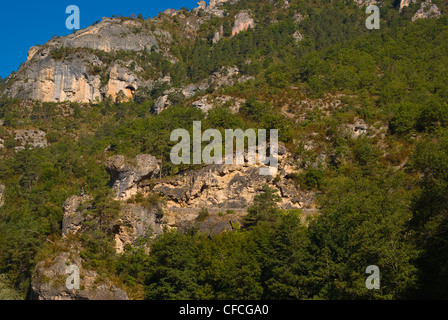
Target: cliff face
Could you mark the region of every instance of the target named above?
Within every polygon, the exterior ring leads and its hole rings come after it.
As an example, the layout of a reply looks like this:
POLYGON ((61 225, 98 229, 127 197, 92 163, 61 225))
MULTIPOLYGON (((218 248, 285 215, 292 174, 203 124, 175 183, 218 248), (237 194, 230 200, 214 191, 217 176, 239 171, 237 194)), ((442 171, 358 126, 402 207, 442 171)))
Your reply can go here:
MULTIPOLYGON (((145 71, 154 67, 150 64, 140 65, 135 61, 129 60, 129 54, 143 58, 143 52, 157 52, 170 62, 177 62, 170 52, 174 38, 179 37, 191 40, 197 39, 200 26, 211 19, 223 19, 220 26, 214 33, 212 43, 217 43, 225 35, 222 24, 227 15, 223 4, 227 2, 233 3, 238 1, 216 0, 207 5, 204 1, 199 1, 197 7, 187 14, 181 10, 167 9, 164 14, 150 20, 111 18, 103 18, 101 22, 67 36, 54 38, 43 45, 30 48, 27 61, 23 63, 18 72, 10 77, 4 92, 7 96, 23 99, 40 100, 44 102, 58 102, 65 101, 86 103, 104 100, 109 97, 115 100, 121 91, 121 99, 131 99, 139 88, 153 88, 154 83, 163 82, 165 76, 156 75, 149 77, 145 71), (165 21, 172 23, 175 18, 178 25, 174 36, 172 30, 166 29, 165 21), (118 58, 124 51, 128 53, 126 61, 118 58), (109 55, 109 59, 102 59, 103 53, 109 55)), ((231 20, 232 25, 231 36, 256 26, 256 21, 249 10, 240 10, 231 20)), ((411 20, 440 16, 440 9, 429 0, 421 2, 421 7, 411 20)), ((154 110, 157 113, 170 105, 166 92, 156 103, 154 110)), ((369 0, 353 0, 361 7, 373 4, 381 5, 381 1, 369 0)), ((401 0, 399 4, 399 11, 418 0, 401 0)), ((214 79, 208 79, 207 84, 197 84, 200 91, 210 87, 214 79)), ((299 41, 304 38, 298 30, 293 36, 299 41)), ((184 88, 170 88, 171 91, 184 88)))
POLYGON ((158 50, 158 43, 151 31, 143 28, 142 21, 122 21, 118 19, 109 19, 105 18, 98 24, 68 36, 54 39, 42 46, 32 47, 29 51, 27 60, 22 66, 16 75, 13 82, 4 92, 8 95, 23 99, 30 99, 48 102, 68 101, 77 102, 88 102, 101 101, 108 96, 115 98, 121 90, 130 99, 143 81, 132 72, 124 62, 118 61, 108 65, 102 62, 94 52, 89 50, 77 51, 75 49, 90 49, 108 52, 129 51, 158 50), (101 76, 97 73, 104 72, 101 76))
MULTIPOLYGON (((116 199, 124 201, 130 199, 138 193, 146 195, 157 194, 165 199, 164 211, 177 216, 176 213, 188 212, 195 217, 203 207, 216 213, 230 211, 245 213, 247 208, 252 204, 255 195, 259 194, 265 184, 277 190, 282 199, 278 206, 284 209, 300 209, 311 214, 316 212, 314 202, 314 193, 302 191, 294 180, 294 175, 298 172, 293 156, 281 145, 278 158, 279 162, 278 173, 276 177, 259 175, 260 165, 209 165, 199 170, 186 172, 170 178, 159 178, 159 167, 151 155, 140 155, 132 161, 137 165, 129 165, 122 156, 113 156, 106 161, 106 169, 111 177, 111 185, 116 193, 116 199), (153 159, 153 161, 142 161, 142 159, 153 159)), ((170 222, 169 225, 176 227, 176 223, 170 222)))

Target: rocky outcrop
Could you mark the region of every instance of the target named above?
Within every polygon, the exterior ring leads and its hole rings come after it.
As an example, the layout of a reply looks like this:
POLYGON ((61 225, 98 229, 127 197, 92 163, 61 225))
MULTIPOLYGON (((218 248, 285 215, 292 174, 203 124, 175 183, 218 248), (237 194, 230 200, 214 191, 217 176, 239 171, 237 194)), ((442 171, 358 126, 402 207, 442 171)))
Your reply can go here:
POLYGON ((213 98, 207 96, 203 96, 202 98, 192 103, 192 106, 200 109, 207 114, 215 105, 219 106, 223 106, 229 104, 230 104, 230 108, 233 113, 237 113, 241 107, 245 100, 239 98, 235 98, 228 96, 220 96, 213 98))
POLYGON ((218 42, 220 40, 221 40, 224 35, 224 32, 223 25, 221 25, 220 29, 214 33, 214 38, 213 36, 212 43, 214 44, 218 42))
MULTIPOLYGON (((213 87, 218 88, 220 87, 231 86, 238 82, 239 83, 251 80, 255 77, 249 76, 242 76, 238 67, 234 66, 232 67, 224 67, 219 71, 214 72, 211 76, 197 84, 190 84, 178 89, 172 88, 165 91, 162 94, 156 101, 154 105, 151 109, 151 112, 158 114, 173 104, 170 99, 170 94, 180 95, 184 98, 190 98, 198 93, 203 92, 207 89, 213 87)), ((192 104, 197 107, 203 106, 204 112, 208 112, 209 106, 200 101, 196 101, 192 104)))
POLYGON ((440 17, 441 13, 438 7, 429 0, 428 0, 421 3, 421 7, 419 9, 415 14, 412 19, 412 21, 414 21, 418 19, 431 18, 435 18, 440 17))
MULTIPOLYGON (((214 213, 207 216, 199 221, 196 213, 194 216, 194 219, 186 219, 188 216, 188 214, 176 217, 173 224, 180 232, 185 233, 195 228, 197 231, 205 234, 212 238, 222 234, 222 233, 227 232, 238 230, 242 224, 242 216, 237 213, 233 213, 233 211, 229 211, 225 212, 221 211, 217 213, 219 214, 214 213)), ((173 215, 166 217, 167 224, 170 226, 169 220, 173 215)), ((173 216, 176 216, 179 212, 175 212, 173 216)), ((178 210, 181 212, 186 210, 178 210)))
MULTIPOLYGON (((146 214, 149 218, 150 224, 156 233, 163 229, 162 225, 173 227, 179 227, 179 221, 194 221, 202 207, 215 215, 221 212, 236 211, 238 217, 245 215, 247 209, 253 202, 255 196, 261 192, 265 183, 277 190, 281 197, 280 208, 287 209, 301 209, 310 213, 315 213, 314 192, 304 192, 295 181, 294 177, 298 169, 293 156, 288 152, 284 146, 280 145, 278 153, 278 176, 268 176, 260 175, 260 164, 224 165, 213 164, 206 166, 202 169, 182 172, 172 177, 159 178, 159 167, 156 159, 149 155, 138 155, 134 165, 127 164, 123 156, 115 156, 108 159, 106 165, 106 169, 111 176, 111 184, 120 200, 131 199, 140 192, 145 198, 156 193, 164 199, 163 218, 158 218, 156 210, 146 214)), ((129 243, 124 236, 119 240, 124 243, 129 243)), ((138 213, 139 217, 144 213, 138 213)))
POLYGON ((260 175, 260 164, 226 165, 211 164, 199 170, 183 172, 171 178, 157 179, 137 184, 134 188, 140 190, 145 194, 156 193, 162 195, 166 202, 166 210, 179 209, 195 209, 196 213, 202 207, 212 210, 224 211, 231 210, 245 210, 253 201, 255 195, 259 194, 265 184, 277 189, 282 199, 280 207, 284 209, 307 209, 310 204, 309 198, 310 194, 302 191, 292 178, 297 171, 292 155, 287 152, 284 147, 280 147, 278 156, 279 162, 278 173, 277 177, 260 175))
POLYGON ((120 62, 116 62, 110 69, 109 75, 109 79, 106 90, 106 96, 110 96, 115 98, 120 91, 123 92, 128 99, 132 99, 135 93, 139 86, 140 81, 136 75, 128 69, 123 67, 120 62))
POLYGON ((277 189, 282 196, 282 201, 280 207, 286 209, 298 209, 303 207, 302 198, 303 194, 295 185, 293 181, 286 177, 286 171, 290 170, 289 166, 283 167, 278 181, 274 181, 274 178, 269 176, 261 176, 259 173, 259 167, 255 166, 219 165, 212 165, 198 171, 190 172, 172 179, 167 179, 160 183, 155 183, 152 191, 156 192, 166 197, 168 208, 214 208, 222 210, 245 209, 252 204, 254 197, 261 192, 263 186, 267 184, 277 189))
POLYGON ((82 227, 83 222, 87 221, 92 219, 92 217, 86 217, 86 211, 90 208, 89 203, 92 199, 88 196, 73 196, 68 198, 63 205, 62 237, 66 237, 71 234, 76 234, 82 227), (81 206, 86 205, 85 208, 81 206))
POLYGON ((372 5, 378 4, 378 1, 374 0, 354 0, 356 4, 360 7, 366 7, 372 5))
POLYGON ((156 39, 156 33, 162 38, 162 32, 153 32, 143 26, 139 20, 127 20, 103 18, 101 22, 65 37, 55 38, 43 45, 30 48, 27 60, 11 80, 4 93, 9 96, 24 99, 39 100, 45 102, 54 102, 65 101, 89 103, 89 102, 102 101, 110 95, 114 99, 121 90, 130 99, 139 86, 146 85, 146 82, 138 78, 135 73, 128 68, 123 67, 121 61, 116 61, 111 65, 103 63, 93 52, 84 49, 100 50, 105 52, 159 50, 159 45, 156 39))
POLYGON ((129 245, 136 245, 139 239, 144 238, 150 238, 163 233, 163 228, 164 222, 162 221, 163 213, 162 209, 156 205, 150 207, 134 204, 123 204, 120 214, 120 218, 116 222, 113 231, 115 235, 115 248, 118 254, 124 252, 125 247, 129 245))
POLYGON ((368 126, 363 119, 357 118, 356 118, 352 124, 346 124, 345 126, 346 130, 353 138, 357 138, 362 135, 366 134, 370 131, 368 126))
POLYGON ((198 8, 199 9, 205 10, 207 6, 207 3, 205 1, 201 0, 202 1, 197 2, 198 8))
POLYGON ((400 13, 405 7, 408 7, 411 3, 415 3, 418 1, 416 0, 401 0, 400 3, 399 9, 400 13))
POLYGON ((101 277, 94 271, 84 269, 78 253, 74 251, 70 253, 66 252, 61 253, 47 261, 43 261, 37 264, 32 280, 29 299, 34 300, 129 300, 128 296, 126 292, 119 288, 112 282, 101 277), (67 267, 71 265, 77 266, 80 272, 79 285, 79 289, 68 289, 66 285, 66 280, 70 275, 67 271, 67 267))
POLYGON ((14 134, 17 146, 15 147, 15 151, 18 152, 25 149, 27 145, 31 148, 42 148, 48 146, 48 142, 46 138, 46 132, 39 130, 28 130, 20 129, 18 130, 14 130, 14 134))
POLYGON ((234 26, 233 27, 232 32, 232 36, 234 36, 242 31, 244 31, 248 29, 249 28, 251 28, 255 27, 255 23, 253 17, 252 19, 247 11, 240 11, 235 18, 234 26))
POLYGON ((53 59, 49 51, 46 50, 37 55, 20 69, 17 75, 18 79, 5 92, 7 95, 16 97, 20 99, 25 99, 40 100, 44 102, 70 101, 81 102, 92 102, 101 99, 101 92, 100 90, 101 80, 100 76, 90 75, 89 67, 84 60, 92 61, 92 67, 100 64, 92 54, 86 54, 83 58, 74 56, 70 61, 57 61, 53 59))
POLYGON ((228 1, 229 0, 210 0, 209 2, 209 6, 212 7, 214 7, 220 3, 224 3, 228 1))
POLYGON ((86 29, 80 30, 73 34, 51 40, 48 44, 55 47, 82 48, 87 48, 99 50, 107 52, 116 51, 139 51, 146 50, 151 51, 152 48, 157 48, 158 44, 156 38, 152 32, 143 28, 142 23, 138 20, 125 20, 109 18, 103 18, 100 23, 90 26, 86 29))
POLYGON ((160 170, 159 162, 155 157, 145 154, 141 154, 134 159, 132 164, 127 162, 123 156, 119 155, 111 157, 106 161, 105 167, 111 178, 110 184, 116 193, 116 198, 120 200, 127 200, 138 192, 138 186, 143 180, 158 177, 160 170))

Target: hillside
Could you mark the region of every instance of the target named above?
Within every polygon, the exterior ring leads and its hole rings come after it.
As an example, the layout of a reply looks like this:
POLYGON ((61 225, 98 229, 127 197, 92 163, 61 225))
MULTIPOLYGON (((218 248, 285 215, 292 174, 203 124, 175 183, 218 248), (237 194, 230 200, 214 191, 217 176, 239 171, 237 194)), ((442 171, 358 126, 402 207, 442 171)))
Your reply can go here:
POLYGON ((440 0, 362 1, 312 0, 215 0, 189 11, 169 9, 153 18, 106 17, 91 26, 64 37, 55 37, 42 46, 30 48, 27 60, 0 87, 0 299, 432 299, 447 298, 448 200, 448 29, 447 4, 440 0), (169 136, 179 127, 193 134, 193 121, 201 121, 202 131, 217 129, 224 137, 225 129, 279 129, 278 170, 274 176, 259 175, 261 164, 174 164, 169 153, 176 144, 169 136), (75 264, 81 269, 81 289, 72 291, 65 287, 66 265, 75 264), (367 29, 365 7, 376 3, 380 7, 381 29, 367 29), (365 268, 375 264, 381 271, 381 289, 367 290, 365 268))

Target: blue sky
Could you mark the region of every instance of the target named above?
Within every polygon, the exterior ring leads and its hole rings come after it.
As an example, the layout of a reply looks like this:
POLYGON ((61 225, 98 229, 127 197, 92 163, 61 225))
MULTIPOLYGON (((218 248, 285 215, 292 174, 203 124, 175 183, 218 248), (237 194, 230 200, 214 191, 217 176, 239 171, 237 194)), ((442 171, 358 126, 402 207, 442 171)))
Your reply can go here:
POLYGON ((6 78, 12 71, 16 71, 22 62, 26 61, 28 49, 35 45, 41 45, 51 39, 53 35, 62 36, 72 33, 72 30, 67 30, 65 23, 69 15, 65 13, 67 5, 77 5, 80 10, 81 30, 103 17, 110 17, 114 15, 128 16, 133 13, 137 14, 141 13, 144 17, 154 17, 161 11, 169 8, 180 9, 181 7, 194 8, 198 0, 166 0, 162 1, 150 0, 57 0, 50 1, 45 0, 12 0, 0 2, 0 37, 1 41, 0 58, 0 77, 6 78))

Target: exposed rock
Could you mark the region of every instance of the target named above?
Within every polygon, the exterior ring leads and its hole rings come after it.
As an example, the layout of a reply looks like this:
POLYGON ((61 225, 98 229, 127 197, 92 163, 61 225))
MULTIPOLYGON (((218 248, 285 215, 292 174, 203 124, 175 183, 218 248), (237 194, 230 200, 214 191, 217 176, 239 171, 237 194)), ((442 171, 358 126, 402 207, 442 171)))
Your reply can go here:
MULTIPOLYGON (((126 164, 123 156, 115 156, 108 159, 105 167, 111 176, 111 183, 117 192, 117 198, 121 200, 128 199, 139 191, 145 196, 155 192, 164 198, 163 217, 159 216, 161 211, 131 207, 127 210, 134 212, 126 217, 116 232, 117 251, 123 250, 125 245, 131 243, 142 234, 135 225, 146 220, 146 225, 139 230, 144 230, 149 225, 156 234, 162 230, 164 225, 174 228, 180 228, 191 227, 199 212, 203 207, 207 208, 211 214, 231 210, 237 212, 239 217, 245 214, 248 206, 252 204, 255 196, 260 193, 265 183, 278 191, 282 201, 278 205, 284 209, 308 209, 312 206, 314 199, 313 193, 302 192, 293 180, 294 175, 297 171, 292 156, 286 149, 284 145, 280 145, 278 153, 279 164, 277 177, 260 175, 260 164, 226 165, 211 164, 199 170, 182 172, 174 177, 165 178, 162 180, 150 178, 158 178, 159 167, 154 157, 149 161, 150 165, 132 165, 126 164), (137 231, 130 233, 125 231, 122 227, 127 226, 137 231), (138 223, 133 222, 132 216, 137 219, 138 223)), ((148 155, 141 155, 136 158, 143 156, 152 158, 148 155)), ((247 162, 247 151, 245 157, 247 162)))
POLYGON ((171 102, 169 101, 168 94, 165 94, 161 96, 155 101, 154 106, 153 106, 151 111, 156 114, 158 114, 160 113, 171 105, 171 102))
POLYGON ((209 110, 213 108, 213 104, 209 103, 207 100, 207 96, 205 96, 198 100, 193 102, 192 105, 193 107, 201 109, 204 113, 208 113, 209 110))
POLYGON ((173 9, 166 9, 163 13, 166 15, 173 16, 177 15, 177 10, 173 9))
POLYGON ((122 155, 113 156, 107 159, 105 166, 107 171, 111 177, 111 181, 110 183, 112 187, 116 192, 116 198, 122 200, 127 200, 138 192, 138 183, 142 182, 143 180, 152 178, 157 176, 160 171, 160 167, 156 158, 147 154, 141 154, 136 156, 132 164, 127 163, 122 155))
POLYGON ((211 214, 202 221, 198 221, 197 218, 193 219, 179 220, 177 223, 177 228, 180 232, 185 233, 194 228, 196 228, 199 232, 204 233, 213 238, 227 231, 233 231, 237 228, 242 224, 242 217, 239 215, 234 213, 221 211, 219 214, 211 214))
POLYGON ((410 3, 415 3, 418 1, 416 0, 402 0, 400 1, 399 12, 400 12, 406 7, 408 7, 410 3))
POLYGON ((200 90, 199 86, 194 84, 189 84, 181 89, 181 91, 184 97, 187 98, 193 97, 198 90, 200 90))
POLYGON ((139 80, 135 74, 131 72, 127 69, 121 66, 119 62, 115 62, 111 69, 109 73, 109 80, 107 86, 106 92, 106 96, 112 96, 114 99, 121 90, 125 94, 127 98, 132 99, 139 85, 139 80))
POLYGON ((215 32, 213 39, 212 38, 212 43, 214 44, 218 42, 220 40, 221 40, 224 34, 223 25, 221 25, 220 30, 215 32))
POLYGON ((3 149, 4 147, 4 139, 0 138, 0 149, 3 149))
POLYGON ((15 140, 18 142, 19 146, 15 147, 15 151, 17 152, 25 149, 25 146, 28 145, 32 148, 42 148, 48 146, 48 142, 46 138, 46 132, 39 130, 27 130, 21 129, 19 130, 14 130, 15 140))
POLYGON ((119 288, 112 282, 99 276, 95 271, 87 270, 82 267, 82 262, 79 256, 78 252, 63 252, 53 258, 49 261, 43 261, 38 263, 32 277, 30 295, 30 299, 35 300, 129 300, 128 296, 125 291, 119 288), (70 275, 67 271, 68 265, 74 265, 78 267, 80 272, 80 286, 79 290, 74 289, 70 290, 66 288, 66 280, 70 275))
POLYGON ((367 133, 369 129, 368 125, 366 124, 364 120, 357 118, 356 118, 354 123, 345 125, 345 126, 348 130, 349 133, 355 138, 359 137, 359 136, 367 133))
POLYGON ((81 205, 88 204, 89 201, 92 200, 90 196, 73 196, 68 198, 63 205, 62 237, 66 237, 71 234, 76 234, 82 227, 82 223, 86 221, 91 218, 86 217, 85 214, 89 206, 84 207, 86 208, 81 208, 81 205))
POLYGON ((215 98, 210 99, 208 96, 203 96, 200 100, 194 101, 192 104, 193 107, 200 108, 203 112, 207 114, 211 108, 212 109, 215 105, 225 106, 224 105, 230 104, 230 108, 233 113, 237 113, 242 105, 245 101, 245 100, 228 96, 219 96, 215 98), (211 102, 208 101, 210 100, 211 102))
POLYGON ((255 27, 255 23, 253 17, 252 19, 247 11, 242 11, 237 14, 235 22, 232 31, 232 36, 234 36, 240 32, 247 30, 250 26, 251 28, 255 27))
POLYGON ((356 4, 360 7, 366 7, 372 5, 374 5, 378 3, 376 0, 354 0, 356 4))
MULTIPOLYGON (((151 109, 151 112, 158 114, 169 107, 172 103, 169 97, 172 93, 182 94, 186 98, 190 98, 199 92, 203 91, 213 86, 215 87, 232 86, 237 82, 241 83, 255 78, 251 76, 241 76, 239 69, 234 66, 232 67, 224 67, 219 71, 214 72, 211 76, 197 84, 190 84, 178 89, 172 88, 164 91, 160 97, 155 101, 154 105, 151 109)), ((199 100, 193 102, 193 106, 201 108, 204 112, 208 112, 212 105, 209 105, 203 97, 199 100)), ((234 110, 239 110, 241 99, 236 99, 236 104, 234 110)))
POLYGON ((229 0, 210 0, 209 2, 209 6, 212 8, 221 3, 227 2, 229 0))
POLYGON ((147 208, 139 205, 131 204, 124 204, 122 207, 119 220, 117 221, 113 231, 115 234, 115 248, 118 253, 122 253, 127 245, 135 245, 139 238, 148 238, 163 233, 163 228, 161 219, 163 215, 160 208, 156 207, 147 208))
POLYGON ((49 44, 56 47, 83 48, 87 48, 101 50, 107 52, 124 50, 125 51, 141 51, 145 49, 150 51, 152 48, 156 48, 158 45, 157 41, 153 34, 145 29, 141 29, 143 24, 138 20, 128 20, 122 21, 119 19, 103 18, 101 22, 95 25, 90 26, 73 34, 63 37, 51 40, 49 44))
MULTIPOLYGON (((206 207, 208 210, 214 208, 223 210, 234 209, 245 209, 252 203, 254 198, 262 189, 264 184, 267 184, 274 188, 278 189, 272 176, 263 176, 259 174, 259 165, 218 165, 214 164, 197 171, 184 173, 179 175, 174 178, 166 179, 161 182, 155 182, 153 188, 146 189, 146 191, 153 191, 165 196, 167 200, 167 208, 199 208, 206 207)), ((279 181, 283 181, 283 188, 285 188, 285 183, 289 185, 289 192, 284 194, 282 201, 279 205, 283 208, 301 208, 298 198, 300 191, 295 185, 293 181, 286 176, 284 168, 286 164, 279 164, 279 181)))
POLYGON ((27 99, 40 100, 44 102, 70 101, 85 102, 92 102, 101 97, 100 86, 101 81, 99 76, 88 76, 89 71, 82 58, 75 58, 69 62, 55 61, 49 56, 40 57, 39 63, 28 63, 28 68, 18 71, 22 78, 28 79, 26 81, 20 80, 13 83, 12 87, 6 90, 6 94, 23 99, 27 99))
POLYGON ((304 16, 300 13, 296 13, 294 16, 294 22, 296 23, 300 23, 304 18, 304 16))
POLYGON ((39 51, 40 47, 41 46, 33 46, 35 47, 31 47, 28 52, 27 61, 31 60, 38 51, 39 51))
POLYGON ((160 50, 154 34, 146 28, 137 20, 126 20, 103 18, 102 22, 65 37, 54 38, 42 46, 33 47, 29 50, 28 59, 14 76, 14 81, 4 90, 6 95, 22 99, 39 100, 45 102, 69 101, 74 102, 90 102, 101 101, 110 94, 114 99, 121 90, 130 99, 142 81, 131 71, 119 65, 117 60, 113 65, 104 65, 97 56, 91 52, 84 51, 80 54, 70 49, 79 49, 83 48, 99 50, 107 52, 127 51, 160 50))
POLYGON ((415 14, 411 20, 414 21, 418 19, 431 18, 436 18, 442 15, 438 7, 429 0, 426 1, 421 3, 421 7, 420 8, 415 14))
POLYGON ((202 0, 198 2, 197 1, 198 8, 204 10, 206 9, 207 5, 208 4, 204 1, 202 0))

